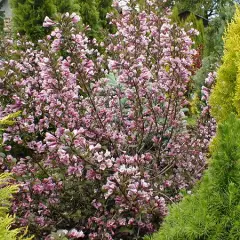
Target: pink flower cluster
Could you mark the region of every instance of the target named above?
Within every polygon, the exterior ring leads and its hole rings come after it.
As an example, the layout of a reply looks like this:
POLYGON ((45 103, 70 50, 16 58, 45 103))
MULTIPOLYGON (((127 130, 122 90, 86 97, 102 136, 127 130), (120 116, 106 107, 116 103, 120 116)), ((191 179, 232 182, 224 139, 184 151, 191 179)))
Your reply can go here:
POLYGON ((210 72, 205 80, 205 86, 202 86, 201 93, 201 100, 204 104, 204 106, 202 106, 202 114, 204 114, 205 115, 210 113, 210 110, 209 99, 211 91, 216 79, 216 72, 210 72))
POLYGON ((191 80, 191 70, 196 51, 192 49, 192 42, 188 32, 172 24, 156 1, 150 1, 146 11, 125 11, 111 22, 117 26, 117 32, 108 36, 105 43, 98 44, 95 40, 88 39, 83 32, 79 32, 75 24, 80 19, 77 15, 64 14, 60 22, 55 22, 46 17, 44 27, 54 26, 52 33, 39 43, 37 48, 31 43, 17 40, 17 51, 14 41, 7 45, 8 57, 0 62, 1 77, 0 82, 1 107, 0 116, 20 110, 22 114, 17 119, 15 125, 8 128, 4 135, 4 142, 11 147, 4 157, 0 156, 1 168, 14 173, 18 182, 22 187, 13 204, 13 210, 22 225, 28 225, 30 230, 40 239, 51 239, 51 234, 65 228, 68 239, 134 239, 156 230, 167 212, 167 203, 180 199, 179 191, 184 188, 189 189, 200 176, 205 164, 205 155, 212 130, 206 128, 208 119, 195 129, 188 128, 184 111, 189 105, 188 94, 188 85, 191 80), (105 46, 104 53, 98 52, 101 46, 105 46))

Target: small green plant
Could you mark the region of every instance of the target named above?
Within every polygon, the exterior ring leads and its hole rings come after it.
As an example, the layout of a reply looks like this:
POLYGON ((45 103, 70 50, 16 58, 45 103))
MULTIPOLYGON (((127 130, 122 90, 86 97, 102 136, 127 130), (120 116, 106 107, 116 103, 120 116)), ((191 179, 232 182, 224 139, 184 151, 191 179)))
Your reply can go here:
MULTIPOLYGON (((170 209, 170 214, 166 218, 159 232, 152 237, 153 240, 210 240, 233 240, 240 239, 240 233, 239 229, 240 225, 240 142, 240 120, 232 113, 224 123, 219 125, 216 137, 211 146, 211 150, 212 156, 209 162, 209 168, 205 173, 201 182, 195 189, 193 194, 187 196, 178 204, 174 204, 170 209)), ((152 239, 147 236, 146 239, 152 239)))
POLYGON ((1 130, 5 127, 10 126, 14 124, 14 119, 19 116, 21 112, 19 111, 11 114, 10 114, 7 116, 1 119, 0 120, 0 130, 1 130))

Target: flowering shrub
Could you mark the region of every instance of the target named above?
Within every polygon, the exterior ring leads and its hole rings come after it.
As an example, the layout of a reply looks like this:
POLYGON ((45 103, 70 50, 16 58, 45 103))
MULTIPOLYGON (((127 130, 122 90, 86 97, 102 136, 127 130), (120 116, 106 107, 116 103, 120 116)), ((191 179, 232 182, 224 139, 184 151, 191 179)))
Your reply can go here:
POLYGON ((20 110, 22 114, 18 117, 15 125, 8 128, 4 135, 4 141, 7 146, 5 156, 1 158, 3 170, 10 170, 21 185, 21 191, 14 200, 13 210, 22 225, 28 225, 30 231, 40 238, 49 239, 64 237, 71 239, 139 239, 146 233, 154 232, 167 212, 166 204, 179 199, 180 189, 188 189, 200 177, 205 164, 205 154, 212 131, 205 122, 200 121, 198 126, 191 128, 187 126, 185 112, 189 104, 187 97, 188 85, 191 80, 193 61, 196 51, 192 49, 191 30, 187 33, 175 25, 171 25, 167 16, 157 1, 146 1, 148 6, 145 11, 140 11, 131 1, 118 17, 107 15, 117 27, 117 32, 109 36, 105 43, 99 43, 86 37, 85 31, 79 32, 75 24, 80 20, 76 14, 65 14, 58 23, 46 17, 44 25, 56 28, 36 47, 30 42, 6 40, 6 59, 1 61, 1 72, 0 89, 2 105, 0 115, 20 110))

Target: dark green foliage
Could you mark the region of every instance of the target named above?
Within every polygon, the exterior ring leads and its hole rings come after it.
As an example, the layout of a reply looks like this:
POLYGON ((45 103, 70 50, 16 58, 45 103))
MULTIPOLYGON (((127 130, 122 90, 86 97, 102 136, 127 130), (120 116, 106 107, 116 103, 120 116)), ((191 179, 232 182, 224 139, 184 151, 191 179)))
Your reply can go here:
POLYGON ((89 25, 91 27, 91 31, 90 33, 91 37, 96 37, 100 29, 100 19, 99 15, 98 6, 96 0, 77 0, 79 4, 80 8, 80 14, 82 18, 82 20, 85 25, 89 25))
POLYGON ((178 8, 174 6, 171 17, 172 21, 176 23, 187 30, 189 30, 192 28, 198 30, 199 34, 198 36, 194 37, 195 47, 196 48, 197 48, 204 45, 205 43, 205 32, 204 25, 202 19, 197 19, 197 17, 192 13, 185 19, 180 19, 179 14, 180 13, 178 8))
POLYGON ((222 57, 223 53, 223 38, 224 32, 228 24, 231 20, 233 16, 235 11, 235 7, 231 4, 227 4, 222 7, 218 10, 218 15, 210 21, 208 26, 205 30, 204 53, 203 55, 202 66, 197 72, 194 78, 195 85, 195 89, 199 90, 204 83, 205 79, 206 79, 209 72, 217 71, 216 69, 221 62, 222 57))
POLYGON ((97 0, 97 4, 99 13, 99 17, 101 26, 105 29, 109 29, 111 33, 113 31, 113 27, 109 25, 107 20, 106 17, 107 13, 111 12, 113 10, 111 6, 112 4, 112 0, 97 0))
POLYGON ((175 1, 176 5, 180 11, 181 12, 187 10, 188 10, 204 17, 207 19, 210 19, 216 15, 217 15, 220 9, 227 4, 231 4, 233 7, 234 3, 239 3, 239 0, 177 0, 175 1))
POLYGON ((19 33, 23 35, 27 35, 31 40, 35 41, 41 38, 46 34, 49 29, 43 28, 42 25, 45 17, 47 16, 51 18, 55 17, 57 13, 74 12, 79 12, 80 7, 78 2, 75 0, 17 0, 11 0, 11 5, 13 12, 13 24, 15 33, 19 33))
POLYGON ((4 18, 5 14, 4 11, 1 10, 1 9, 3 6, 3 4, 5 0, 0 0, 0 33, 3 29, 4 22, 4 18))
POLYGON ((203 47, 201 52, 202 58, 202 65, 193 78, 195 83, 193 87, 199 93, 202 86, 209 73, 215 71, 217 67, 221 62, 221 60, 223 53, 223 36, 227 25, 233 17, 235 10, 233 3, 236 2, 231 0, 220 1, 216 1, 214 8, 215 16, 208 20, 208 25, 204 28, 202 20, 198 20, 194 14, 190 14, 184 21, 179 18, 179 13, 185 10, 188 10, 193 13, 201 15, 204 13, 198 10, 203 8, 201 7, 210 8, 212 1, 199 1, 198 4, 192 4, 196 1, 185 0, 183 1, 177 1, 177 2, 173 9, 172 21, 177 23, 186 28, 187 24, 191 21, 193 23, 192 27, 198 30, 200 34, 194 38, 195 43, 196 41, 195 47, 203 47))
POLYGON ((89 36, 98 39, 103 39, 104 35, 104 30, 113 31, 112 27, 108 24, 108 22, 106 18, 107 13, 111 12, 112 10, 111 3, 112 5, 112 0, 75 0, 78 2, 80 9, 80 14, 82 18, 82 22, 86 25, 89 25, 91 29, 89 36))
POLYGON ((11 6, 13 10, 13 20, 14 32, 29 36, 32 40, 36 40, 43 37, 46 33, 46 29, 42 28, 43 21, 46 15, 47 16, 52 17, 57 11, 57 9, 54 3, 54 0, 11 0, 11 6))
POLYGON ((235 7, 230 4, 225 5, 219 9, 218 16, 213 19, 209 22, 209 25, 207 29, 206 27, 206 39, 205 52, 205 56, 214 55, 219 58, 220 57, 221 58, 223 51, 223 35, 228 23, 230 22, 235 12, 235 7))
POLYGON ((13 16, 14 32, 26 35, 31 39, 35 41, 41 38, 46 34, 48 30, 43 28, 42 25, 45 15, 53 19, 57 13, 73 12, 80 13, 83 23, 90 26, 91 30, 89 33, 89 37, 103 38, 103 29, 108 29, 112 31, 106 19, 106 14, 112 10, 111 6, 112 2, 111 0, 10 0, 13 11, 13 16))
POLYGON ((57 12, 61 13, 70 12, 68 13, 77 12, 78 14, 80 6, 79 5, 77 1, 75 0, 53 0, 55 1, 56 9, 57 7, 57 12))
POLYGON ((5 0, 0 0, 0 10, 3 6, 3 4, 5 0))
POLYGON ((219 125, 216 138, 214 140, 211 149, 212 157, 209 163, 209 168, 205 173, 201 182, 194 191, 193 195, 187 196, 178 204, 173 205, 170 209, 170 213, 163 224, 158 233, 153 236, 152 240, 235 240, 240 239, 240 152, 240 120, 236 118, 232 113, 229 118, 223 124, 219 125))
MULTIPOLYGON (((203 56, 202 67, 199 69, 194 77, 195 87, 196 91, 199 92, 209 72, 215 71, 217 67, 221 63, 221 59, 223 54, 223 36, 225 29, 227 25, 230 21, 234 14, 235 10, 234 4, 239 2, 239 0, 183 0, 177 0, 174 8, 177 13, 187 10, 193 13, 197 14, 206 18, 209 20, 208 25, 204 31, 204 39, 203 56)), ((173 20, 175 21, 179 19, 175 12, 173 20)), ((195 27, 199 30, 195 24, 194 28, 195 27)))

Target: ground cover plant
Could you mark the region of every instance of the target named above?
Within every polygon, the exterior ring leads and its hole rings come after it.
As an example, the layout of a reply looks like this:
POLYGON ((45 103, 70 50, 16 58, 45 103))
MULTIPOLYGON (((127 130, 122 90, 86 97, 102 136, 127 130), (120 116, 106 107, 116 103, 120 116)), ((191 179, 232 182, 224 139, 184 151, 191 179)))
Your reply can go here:
MULTIPOLYGON (((164 9, 159 1, 146 1, 146 6, 140 10, 134 2, 130 1, 122 10, 121 15, 109 14, 108 18, 116 28, 116 33, 110 34, 106 41, 100 43, 87 37, 87 28, 79 32, 77 23, 80 19, 78 15, 65 13, 58 22, 46 17, 43 26, 53 28, 51 34, 39 41, 37 45, 20 38, 15 41, 10 39, 3 40, 4 48, 4 59, 0 61, 0 86, 1 116, 21 110, 21 114, 16 120, 14 126, 8 127, 3 136, 5 146, 1 161, 1 171, 11 171, 21 188, 14 200, 12 209, 16 216, 20 225, 28 225, 30 233, 34 233, 37 239, 140 239, 146 234, 156 230, 167 212, 167 204, 180 199, 180 190, 190 189, 205 167, 205 156, 207 152, 209 140, 214 133, 214 123, 208 115, 210 109, 206 106, 197 122, 189 126, 187 122, 187 112, 190 106, 189 99, 191 78, 196 69, 195 62, 197 52, 192 48, 193 44, 191 36, 197 33, 193 28, 187 32, 170 22, 168 10, 164 9)), ((114 7, 119 7, 118 2, 114 2, 114 7)))

